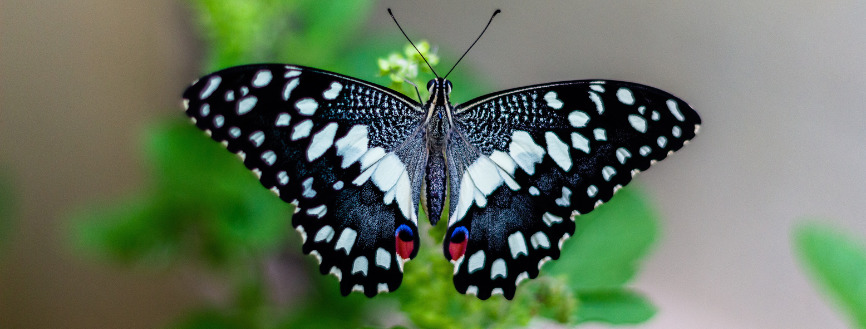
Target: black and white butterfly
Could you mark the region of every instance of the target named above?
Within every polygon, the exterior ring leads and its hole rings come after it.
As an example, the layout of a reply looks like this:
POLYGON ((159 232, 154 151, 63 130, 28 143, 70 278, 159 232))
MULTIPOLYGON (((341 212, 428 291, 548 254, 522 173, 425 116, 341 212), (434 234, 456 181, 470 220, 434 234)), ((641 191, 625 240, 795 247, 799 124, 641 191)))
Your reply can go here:
POLYGON ((320 272, 334 274, 340 281, 341 292, 361 291, 368 296, 397 289, 401 283, 404 262, 416 256, 419 247, 418 206, 421 200, 432 225, 437 223, 443 210, 447 185, 450 197, 443 253, 454 265, 454 283, 458 291, 486 299, 498 293, 511 300, 520 281, 537 277, 543 262, 559 258, 561 245, 575 232, 575 215, 586 214, 608 200, 636 174, 685 145, 698 132, 700 117, 688 104, 666 92, 639 84, 618 81, 584 80, 549 83, 497 92, 456 105, 449 103, 450 81, 438 77, 427 84, 431 97, 423 105, 397 92, 369 82, 313 68, 280 64, 236 66, 202 77, 183 93, 186 112, 196 126, 240 156, 265 186, 285 201, 296 205, 292 223, 303 239, 303 251, 320 261, 320 272))

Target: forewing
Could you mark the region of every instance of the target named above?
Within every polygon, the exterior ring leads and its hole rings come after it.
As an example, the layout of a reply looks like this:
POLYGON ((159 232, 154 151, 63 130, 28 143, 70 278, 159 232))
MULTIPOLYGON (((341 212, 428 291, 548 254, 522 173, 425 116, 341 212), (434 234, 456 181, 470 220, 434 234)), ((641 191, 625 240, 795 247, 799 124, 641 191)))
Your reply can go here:
POLYGON ((345 295, 354 289, 370 296, 395 289, 402 283, 402 262, 415 256, 418 244, 416 209, 425 159, 416 156, 423 153, 423 136, 418 131, 424 114, 419 112, 418 104, 392 90, 334 73, 298 66, 265 64, 234 67, 205 76, 188 88, 184 94, 187 115, 191 117, 197 126, 241 158, 246 166, 259 177, 261 183, 285 201, 297 205, 291 223, 304 239, 303 251, 319 259, 321 273, 333 273, 340 281, 341 292, 345 295))
POLYGON ((638 84, 614 81, 570 81, 516 89, 481 97, 456 108, 455 122, 448 146, 451 193, 449 226, 444 244, 445 255, 455 263, 454 283, 459 292, 476 294, 482 300, 498 292, 511 299, 520 280, 536 277, 544 261, 559 258, 561 245, 575 230, 574 215, 587 213, 608 200, 636 174, 680 148, 697 133, 700 122, 698 114, 683 101, 661 90, 638 84))

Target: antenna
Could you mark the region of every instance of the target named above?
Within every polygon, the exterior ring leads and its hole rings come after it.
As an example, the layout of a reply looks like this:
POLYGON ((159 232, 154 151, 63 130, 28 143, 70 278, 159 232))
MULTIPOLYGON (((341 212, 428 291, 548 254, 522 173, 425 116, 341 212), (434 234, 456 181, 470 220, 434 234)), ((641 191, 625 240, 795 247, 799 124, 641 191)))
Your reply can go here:
POLYGON ((397 21, 392 12, 390 8, 386 9, 402 33, 422 58, 427 65, 436 77, 439 78, 438 74, 437 74, 433 68, 429 63, 427 60, 404 31, 397 21))
MULTIPOLYGON (((486 26, 475 40, 470 46, 446 74, 443 78, 447 78, 447 77, 465 56, 478 41, 485 32, 489 26, 492 22, 493 18, 499 13, 502 11, 498 9, 494 11, 494 12, 490 18, 486 26)), ((389 12, 390 14, 390 10, 389 8, 389 12)))

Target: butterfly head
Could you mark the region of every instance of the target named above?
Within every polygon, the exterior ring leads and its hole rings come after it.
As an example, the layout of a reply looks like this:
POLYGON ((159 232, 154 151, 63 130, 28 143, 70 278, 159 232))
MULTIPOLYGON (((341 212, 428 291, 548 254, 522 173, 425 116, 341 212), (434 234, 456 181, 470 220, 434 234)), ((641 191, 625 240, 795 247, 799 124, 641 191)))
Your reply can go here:
POLYGON ((427 87, 428 92, 430 93, 431 97, 438 96, 446 96, 450 94, 452 87, 452 83, 444 78, 434 78, 428 82, 427 87))

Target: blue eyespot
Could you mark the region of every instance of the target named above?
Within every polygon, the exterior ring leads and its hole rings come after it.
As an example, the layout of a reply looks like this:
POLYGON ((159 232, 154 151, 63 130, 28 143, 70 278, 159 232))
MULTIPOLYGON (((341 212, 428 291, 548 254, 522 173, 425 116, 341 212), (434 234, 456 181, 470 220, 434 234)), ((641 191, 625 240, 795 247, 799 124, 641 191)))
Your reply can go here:
POLYGON ((397 228, 395 232, 395 236, 399 237, 401 241, 402 240, 405 241, 409 241, 413 240, 414 235, 412 230, 408 225, 404 224, 402 224, 397 228))
POLYGON ((450 238, 452 243, 460 243, 464 241, 464 240, 468 238, 468 231, 465 227, 461 226, 455 229, 452 233, 450 238))

